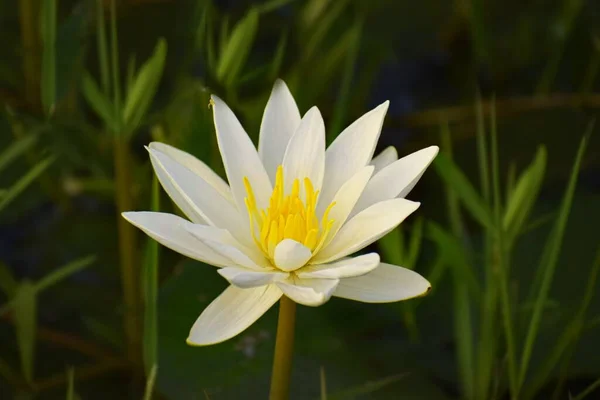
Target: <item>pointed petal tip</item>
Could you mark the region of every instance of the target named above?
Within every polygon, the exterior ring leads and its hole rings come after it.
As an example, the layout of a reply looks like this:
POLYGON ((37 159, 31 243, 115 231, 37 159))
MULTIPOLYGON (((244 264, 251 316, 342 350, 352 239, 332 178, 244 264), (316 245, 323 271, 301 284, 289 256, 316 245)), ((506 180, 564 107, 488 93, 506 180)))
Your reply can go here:
POLYGON ((287 85, 283 79, 279 78, 277 78, 274 83, 273 88, 273 90, 278 89, 285 89, 289 90, 287 85))

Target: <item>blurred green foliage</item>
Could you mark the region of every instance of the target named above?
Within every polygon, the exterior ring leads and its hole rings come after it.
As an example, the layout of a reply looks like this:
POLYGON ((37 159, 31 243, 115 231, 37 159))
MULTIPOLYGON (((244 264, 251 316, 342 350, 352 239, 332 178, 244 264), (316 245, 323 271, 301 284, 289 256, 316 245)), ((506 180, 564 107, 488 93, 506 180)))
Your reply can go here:
POLYGON ((119 219, 119 211, 136 209, 178 212, 158 187, 142 145, 157 139, 192 153, 223 174, 207 99, 215 92, 233 108, 255 141, 263 109, 275 78, 285 79, 303 111, 318 104, 327 122, 328 141, 371 106, 389 98, 391 102, 380 145, 396 145, 401 156, 429 144, 440 144, 441 154, 410 197, 423 202, 419 214, 376 244, 384 260, 418 270, 434 284, 430 296, 405 303, 375 306, 334 299, 320 309, 299 308, 292 393, 294 399, 550 399, 598 397, 600 308, 597 279, 600 268, 599 140, 592 123, 600 107, 596 78, 600 64, 600 4, 581 0, 454 0, 450 1, 338 0, 159 0, 1 0, 0 5, 0 101, 0 398, 146 398, 193 399, 266 398, 274 340, 275 310, 270 311, 246 332, 228 342, 205 348, 189 348, 184 342, 193 320, 226 285, 212 268, 160 248, 119 219))

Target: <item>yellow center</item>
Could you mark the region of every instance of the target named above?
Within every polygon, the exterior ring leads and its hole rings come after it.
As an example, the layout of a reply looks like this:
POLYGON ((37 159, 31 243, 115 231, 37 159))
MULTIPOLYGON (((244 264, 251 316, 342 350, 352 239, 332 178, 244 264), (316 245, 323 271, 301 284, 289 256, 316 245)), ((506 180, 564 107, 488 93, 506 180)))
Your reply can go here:
POLYGON ((285 239, 292 239, 306 246, 314 255, 323 246, 334 222, 328 218, 329 213, 335 202, 331 203, 325 211, 320 223, 316 212, 316 208, 319 192, 315 190, 309 178, 304 178, 303 182, 304 190, 304 201, 300 196, 300 181, 296 178, 293 183, 291 193, 285 195, 284 188, 283 169, 281 165, 277 169, 275 185, 270 199, 268 209, 258 211, 252 188, 248 179, 244 177, 244 183, 247 194, 245 200, 249 216, 251 233, 256 244, 271 261, 274 259, 274 252, 278 243, 285 239))

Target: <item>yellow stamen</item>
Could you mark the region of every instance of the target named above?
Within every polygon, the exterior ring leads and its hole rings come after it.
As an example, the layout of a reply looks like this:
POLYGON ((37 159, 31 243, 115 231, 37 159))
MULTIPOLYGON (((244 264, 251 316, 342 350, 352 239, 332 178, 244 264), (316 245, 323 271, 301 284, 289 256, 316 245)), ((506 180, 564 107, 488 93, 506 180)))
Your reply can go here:
POLYGON ((335 203, 331 203, 324 212, 323 217, 319 220, 316 210, 319 195, 319 191, 315 191, 311 180, 307 178, 294 180, 290 191, 286 196, 284 184, 283 166, 279 166, 276 173, 275 185, 266 209, 258 210, 255 196, 248 178, 244 177, 244 184, 247 195, 245 201, 249 217, 251 233, 255 243, 266 256, 273 261, 275 248, 279 242, 285 239, 292 239, 303 244, 311 250, 313 255, 332 239, 328 237, 335 221, 329 219, 329 214, 335 203), (303 186, 304 198, 300 197, 301 185, 303 186))

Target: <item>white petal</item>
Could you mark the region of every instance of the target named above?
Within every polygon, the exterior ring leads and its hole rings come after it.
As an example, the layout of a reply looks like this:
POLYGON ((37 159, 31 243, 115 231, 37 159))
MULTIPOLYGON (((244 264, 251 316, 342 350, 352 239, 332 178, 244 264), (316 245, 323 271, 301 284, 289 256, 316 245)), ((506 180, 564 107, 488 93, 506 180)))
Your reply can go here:
POLYGON ((329 300, 333 293, 339 281, 338 279, 302 279, 295 277, 291 277, 284 281, 275 283, 283 292, 288 297, 298 304, 309 306, 317 306, 323 304, 329 300))
POLYGON ((296 272, 297 276, 300 278, 321 278, 330 279, 354 277, 368 273, 378 266, 380 261, 380 256, 376 253, 369 253, 369 254, 358 256, 353 258, 349 258, 330 264, 310 265, 296 272))
MULTIPOLYGON (((234 199, 240 212, 245 212, 246 208, 244 199, 247 195, 244 184, 244 177, 248 178, 253 189, 259 211, 267 207, 272 190, 271 183, 257 152, 251 140, 232 111, 220 98, 212 95, 215 127, 217 132, 217 139, 223 162, 234 199)), ((244 225, 248 227, 248 221, 244 225)))
POLYGON ((325 173, 318 208, 319 216, 331 202, 335 194, 346 181, 371 161, 381 130, 383 120, 390 102, 386 101, 361 117, 344 130, 327 149, 325 157, 325 173))
POLYGON ((242 332, 257 320, 274 304, 281 298, 282 292, 276 285, 270 285, 247 289, 242 289, 231 285, 205 309, 193 325, 186 341, 189 345, 201 346, 219 343, 231 338, 242 332))
POLYGON ((373 166, 366 166, 345 183, 336 194, 333 200, 335 203, 330 212, 328 218, 335 220, 329 236, 333 238, 343 225, 354 208, 362 193, 371 178, 374 168, 373 166))
POLYGON ((437 146, 432 146, 413 153, 395 162, 383 169, 370 180, 354 210, 353 215, 375 203, 397 197, 405 197, 416 184, 437 154, 439 149, 437 146))
POLYGON ((334 292, 333 296, 369 303, 384 303, 404 300, 424 295, 430 290, 431 286, 427 280, 417 273, 408 269, 393 265, 382 263, 370 273, 358 277, 342 279, 334 292))
POLYGON ((125 219, 154 239, 163 245, 174 251, 196 260, 219 267, 230 264, 230 261, 207 246, 190 234, 186 228, 194 224, 178 216, 172 214, 153 212, 124 212, 122 215, 125 219))
POLYGON ((374 165, 375 169, 374 173, 376 173, 392 163, 398 160, 398 154, 396 148, 393 146, 389 146, 372 159, 370 165, 374 165))
POLYGON ((263 286, 278 281, 286 279, 289 275, 289 273, 280 272, 276 270, 266 271, 257 271, 234 267, 226 267, 218 270, 218 273, 234 285, 241 288, 249 288, 263 286))
POLYGON ((376 204, 360 212, 346 223, 330 243, 326 246, 315 256, 311 262, 317 264, 330 262, 346 256, 360 250, 379 239, 401 223, 404 219, 418 208, 420 203, 414 202, 404 199, 390 199, 376 204))
POLYGON ((278 268, 284 271, 293 271, 305 265, 312 255, 311 250, 302 244, 291 239, 283 239, 276 247, 274 253, 274 261, 278 268))
POLYGON ((269 263, 259 251, 253 247, 245 247, 240 243, 226 230, 199 224, 193 224, 185 227, 189 233, 216 252, 230 261, 229 265, 236 265, 250 269, 261 271, 265 268, 270 267, 269 263))
POLYGON ((283 159, 284 177, 284 183, 287 194, 291 189, 294 179, 299 179, 301 184, 305 176, 310 179, 315 190, 320 190, 322 184, 325 165, 325 128, 323 119, 317 107, 312 107, 305 115, 302 119, 296 131, 289 142, 283 159))
POLYGON ((249 230, 244 229, 243 221, 237 209, 201 177, 160 151, 149 149, 152 163, 159 179, 163 187, 174 201, 194 223, 199 219, 193 216, 198 215, 210 225, 228 230, 235 236, 246 243, 252 243, 249 230))
POLYGON ((267 173, 272 183, 274 183, 276 174, 277 167, 282 164, 284 155, 289 142, 300 123, 301 118, 300 113, 293 97, 285 83, 278 79, 275 83, 269 99, 264 111, 260 129, 258 152, 267 173))
POLYGON ((152 142, 149 146, 150 148, 166 154, 174 160, 183 165, 201 177, 225 198, 233 204, 233 200, 230 189, 228 184, 208 166, 203 162, 194 156, 186 152, 166 144, 158 142, 152 142))

